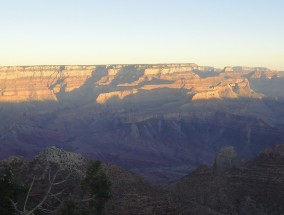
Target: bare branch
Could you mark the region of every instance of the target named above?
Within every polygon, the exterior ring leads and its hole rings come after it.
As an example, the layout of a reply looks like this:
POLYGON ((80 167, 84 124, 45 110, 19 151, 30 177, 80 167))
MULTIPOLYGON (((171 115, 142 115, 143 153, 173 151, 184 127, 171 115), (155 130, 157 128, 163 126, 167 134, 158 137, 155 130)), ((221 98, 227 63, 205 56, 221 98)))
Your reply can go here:
POLYGON ((28 199, 30 195, 30 193, 32 189, 35 179, 35 177, 34 175, 32 182, 30 186, 27 194, 26 197, 23 208, 24 213, 26 211, 26 207, 28 200, 28 199))
POLYGON ((16 203, 12 200, 10 198, 10 201, 13 207, 17 214, 22 214, 22 212, 18 209, 17 204, 18 203, 16 203))
POLYGON ((59 182, 53 183, 54 186, 64 183, 70 178, 71 174, 71 172, 70 172, 67 177, 63 180, 59 182))
POLYGON ((93 198, 95 197, 90 197, 92 198, 89 198, 85 199, 79 201, 81 202, 87 202, 95 199, 93 198))
POLYGON ((57 197, 58 196, 53 196, 54 199, 61 203, 63 201, 57 197))
POLYGON ((59 173, 60 169, 57 170, 53 176, 51 180, 51 167, 49 170, 49 180, 50 184, 52 184, 56 178, 58 173, 59 173))
POLYGON ((64 193, 64 189, 61 191, 57 193, 51 193, 52 188, 55 186, 63 183, 66 182, 71 175, 71 172, 65 179, 61 180, 63 181, 55 182, 60 171, 60 169, 59 169, 55 172, 53 176, 51 176, 51 167, 49 170, 48 177, 49 185, 47 190, 44 196, 40 202, 31 210, 28 210, 26 209, 27 205, 30 195, 32 189, 34 185, 35 179, 35 177, 34 177, 27 193, 23 208, 23 211, 19 210, 17 207, 17 203, 13 202, 15 201, 10 200, 13 207, 16 213, 20 215, 33 215, 36 210, 39 210, 45 213, 52 213, 52 210, 46 209, 42 207, 45 202, 46 204, 47 199, 50 197, 52 197, 56 199, 57 201, 62 202, 58 197, 59 196, 64 193))
POLYGON ((57 175, 60 171, 60 169, 58 169, 55 173, 52 180, 52 184, 53 184, 57 176, 57 175))
POLYGON ((44 204, 50 208, 56 209, 58 207, 55 207, 51 205, 48 203, 44 204))
POLYGON ((53 197, 58 196, 62 194, 64 190, 63 190, 59 192, 54 194, 53 193, 49 193, 51 194, 49 195, 53 197))
POLYGON ((51 182, 51 169, 50 167, 49 171, 48 175, 49 173, 49 177, 48 177, 50 184, 51 182))
MULTIPOLYGON (((42 206, 46 201, 51 194, 51 192, 52 189, 55 183, 53 182, 55 181, 57 176, 60 171, 60 169, 57 170, 53 176, 51 180, 51 170, 50 168, 49 175, 49 180, 50 184, 47 191, 45 195, 39 204, 35 206, 32 210, 27 213, 27 215, 32 215, 37 209, 42 208, 42 206)), ((57 197, 57 195, 61 194, 63 191, 60 194, 60 192, 54 195, 53 193, 52 195, 56 197, 57 197)), ((62 180, 64 181, 68 180, 66 179, 67 180, 62 180)))
POLYGON ((52 210, 46 209, 42 207, 40 207, 37 209, 44 213, 52 213, 52 210))
MULTIPOLYGON (((51 191, 53 185, 54 184, 50 183, 49 187, 46 193, 41 202, 37 205, 30 211, 26 214, 28 215, 32 215, 37 209, 43 205, 43 204, 47 199, 51 191)), ((55 179, 55 178, 54 176, 52 181, 56 180, 55 179)))
POLYGON ((80 203, 84 202, 88 202, 92 200, 96 200, 95 199, 97 195, 93 195, 92 197, 84 199, 78 200, 75 202, 82 202, 80 203))

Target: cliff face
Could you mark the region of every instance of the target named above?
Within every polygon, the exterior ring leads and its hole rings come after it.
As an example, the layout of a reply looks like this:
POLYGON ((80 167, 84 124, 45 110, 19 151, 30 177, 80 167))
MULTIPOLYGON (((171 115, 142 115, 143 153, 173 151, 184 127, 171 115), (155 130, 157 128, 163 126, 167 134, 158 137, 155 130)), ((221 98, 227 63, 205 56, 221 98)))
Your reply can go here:
POLYGON ((232 150, 224 150, 218 155, 223 157, 225 162, 221 164, 227 168, 222 172, 206 167, 200 167, 196 170, 173 185, 173 189, 177 200, 182 200, 191 204, 193 202, 208 206, 206 214, 214 214, 210 209, 223 214, 240 214, 244 215, 271 214, 275 215, 284 213, 284 185, 284 149, 283 145, 276 145, 275 147, 266 149, 254 158, 248 161, 240 163, 236 166, 232 166, 232 160, 227 158, 232 158, 232 150))
POLYGON ((43 66, 21 67, 0 67, 0 159, 14 154, 31 157, 43 148, 53 145, 81 153, 91 158, 95 158, 116 163, 141 174, 155 182, 167 182, 180 177, 200 163, 211 164, 220 148, 228 144, 234 145, 238 153, 243 157, 251 157, 265 147, 284 141, 284 104, 281 98, 283 90, 282 78, 274 76, 275 72, 264 68, 227 67, 223 70, 191 64, 164 64, 162 65, 115 65, 93 66, 43 66))
MULTIPOLYGON (((97 77, 99 72, 96 66, 42 66, 20 67, 0 67, 0 102, 14 102, 50 100, 57 101, 59 94, 69 93, 83 86, 87 80, 91 81, 93 91, 99 92, 96 99, 97 103, 102 104, 113 98, 123 99, 140 91, 149 91, 163 88, 174 89, 185 89, 188 94, 194 95, 193 99, 208 99, 217 98, 215 99, 246 97, 261 98, 261 95, 256 93, 250 89, 249 82, 245 76, 248 72, 235 73, 232 69, 225 68, 224 72, 218 73, 216 69, 209 67, 200 67, 194 64, 172 64, 168 65, 121 65, 103 66, 104 73, 94 80, 91 77, 97 77), (104 89, 108 86, 108 90, 104 89)), ((249 75, 253 77, 258 77, 260 72, 270 75, 270 71, 265 72, 261 70, 249 75)))
POLYGON ((16 102, 50 100, 57 100, 56 94, 63 92, 70 92, 79 87, 83 85, 86 80, 92 76, 92 72, 95 68, 95 66, 33 66, 29 67, 0 67, 0 102, 16 102))

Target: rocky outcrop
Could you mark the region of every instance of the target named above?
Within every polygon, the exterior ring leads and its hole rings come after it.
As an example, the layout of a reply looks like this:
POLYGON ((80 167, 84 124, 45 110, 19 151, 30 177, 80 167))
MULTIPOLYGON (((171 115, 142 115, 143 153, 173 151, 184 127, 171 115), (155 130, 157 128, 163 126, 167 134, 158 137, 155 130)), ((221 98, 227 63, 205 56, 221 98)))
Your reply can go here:
MULTIPOLYGON (((282 214, 284 211, 283 204, 284 206, 284 185, 284 173, 283 144, 278 146, 264 150, 261 154, 250 160, 243 163, 236 168, 231 169, 232 159, 236 157, 232 147, 225 147, 219 154, 216 159, 221 156, 223 161, 221 167, 225 167, 226 171, 220 172, 217 168, 200 167, 173 185, 173 192, 177 200, 192 203, 193 202, 207 207, 203 214, 235 214, 248 215, 255 214, 272 215, 282 214)), ((199 205, 199 210, 201 209, 199 205)))
POLYGON ((62 149, 60 149, 54 146, 47 148, 39 153, 35 158, 34 156, 34 161, 41 163, 55 163, 58 167, 59 168, 63 170, 68 170, 74 172, 81 176, 88 160, 79 154, 68 152, 62 149))
MULTIPOLYGON (((244 97, 251 98, 262 98, 262 95, 255 92, 250 88, 249 81, 241 75, 234 72, 233 69, 225 69, 225 73, 218 73, 213 69, 209 67, 197 67, 199 66, 188 64, 190 65, 170 65, 148 66, 143 68, 143 66, 133 68, 136 70, 142 71, 141 75, 131 82, 126 83, 127 77, 127 73, 123 76, 119 70, 123 70, 123 67, 115 68, 115 70, 112 68, 108 70, 108 75, 101 78, 101 80, 97 83, 100 85, 109 85, 118 88, 122 88, 120 92, 116 91, 105 93, 101 93, 96 100, 100 103, 105 103, 116 95, 121 99, 126 92, 123 88, 128 88, 132 87, 132 91, 127 90, 127 96, 132 95, 137 93, 137 90, 151 91, 159 89, 182 89, 186 90, 188 94, 192 95, 193 100, 221 99, 226 98, 240 98, 244 97), (226 73, 233 73, 232 77, 230 78, 225 77, 226 73), (211 73, 207 77, 202 75, 205 72, 211 73), (213 77, 209 76, 213 74, 213 77)), ((167 93, 163 96, 167 97, 167 93)))
POLYGON ((138 90, 136 89, 132 89, 134 90, 117 91, 108 93, 103 93, 99 94, 99 95, 96 100, 97 103, 102 104, 106 103, 109 100, 114 98, 118 98, 118 99, 122 100, 126 97, 130 95, 132 95, 138 93, 138 90))
POLYGON ((257 78, 264 77, 271 78, 275 72, 257 68, 253 71, 248 69, 227 67, 222 72, 212 67, 205 67, 194 64, 164 64, 159 65, 107 65, 103 67, 106 72, 104 75, 99 74, 98 66, 42 66, 0 67, 0 102, 47 101, 57 101, 60 96, 74 91, 85 86, 88 80, 89 90, 93 92, 93 97, 97 95, 96 100, 100 105, 115 97, 122 99, 130 95, 136 94, 139 89, 149 91, 162 88, 177 89, 185 89, 189 94, 196 95, 193 99, 214 99, 248 97, 259 97, 261 96, 251 90, 248 84, 244 87, 241 83, 249 83, 246 78, 257 78), (239 90, 235 90, 234 85, 238 85, 239 90), (222 92, 232 90, 231 94, 222 92))
POLYGON ((215 160, 214 165, 214 169, 218 171, 227 171, 240 166, 240 161, 235 150, 233 146, 224 146, 219 152, 216 157, 215 160))
POLYGON ((0 67, 0 102, 17 102, 34 101, 57 100, 56 94, 63 92, 70 92, 79 87, 83 85, 87 79, 91 77, 93 70, 97 67, 93 66, 35 66, 25 67, 0 67))
POLYGON ((274 142, 284 140, 283 124, 284 118, 283 112, 284 108, 282 100, 274 98, 266 99, 267 93, 278 86, 277 91, 279 96, 283 95, 283 86, 281 78, 271 77, 270 70, 258 69, 267 76, 261 78, 253 77, 257 68, 239 68, 237 72, 234 67, 229 67, 224 70, 193 64, 161 64, 157 65, 114 65, 92 66, 42 66, 20 67, 0 67, 0 158, 4 158, 10 155, 20 155, 30 158, 47 146, 53 145, 82 153, 90 158, 94 158, 113 162, 138 173, 155 182, 168 182, 181 177, 194 167, 201 163, 212 164, 216 152, 225 145, 232 144, 241 157, 250 157, 274 142), (259 90, 264 84, 256 90, 255 80, 268 81, 264 91, 259 90))
MULTIPOLYGON (((221 171, 213 167, 202 165, 183 178, 173 183, 161 186, 153 185, 149 184, 144 178, 113 164, 103 164, 103 169, 112 184, 112 199, 107 203, 105 214, 109 215, 120 214, 128 215, 133 214, 143 215, 146 214, 169 215, 184 214, 225 215, 223 214, 246 215, 278 215, 284 213, 284 145, 277 145, 274 147, 266 149, 256 157, 242 163, 236 168, 231 168, 232 160, 236 158, 236 154, 233 148, 229 146, 224 147, 216 157, 217 166, 225 167, 226 171, 221 171)), ((12 157, 6 160, 0 161, 0 176, 7 166, 12 167, 17 179, 29 185, 35 175, 36 179, 32 192, 36 189, 37 193, 28 200, 37 202, 41 195, 43 195, 48 183, 49 167, 62 169, 67 164, 67 169, 72 171, 71 177, 63 185, 55 186, 59 191, 64 188, 64 192, 60 195, 60 199, 69 199, 78 192, 80 181, 86 169, 87 164, 87 160, 80 155, 62 150, 55 147, 52 147, 45 150, 33 159, 29 161, 19 157, 12 157), (67 163, 73 163, 71 170, 67 163), (61 163, 65 165, 60 167, 61 163)), ((52 200, 53 209, 60 207, 60 203, 52 200)), ((67 175, 61 175, 64 179, 67 175)))

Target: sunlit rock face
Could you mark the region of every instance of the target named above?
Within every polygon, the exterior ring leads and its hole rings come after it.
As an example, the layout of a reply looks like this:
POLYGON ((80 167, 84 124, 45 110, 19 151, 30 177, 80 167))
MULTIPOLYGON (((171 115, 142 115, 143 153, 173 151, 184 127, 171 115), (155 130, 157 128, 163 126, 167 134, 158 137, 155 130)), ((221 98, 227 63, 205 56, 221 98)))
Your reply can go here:
POLYGON ((92 76, 92 71, 96 68, 93 66, 32 66, 30 67, 0 67, 0 102, 21 102, 26 101, 49 100, 57 100, 56 94, 63 92, 70 92, 75 89, 83 85, 86 80, 92 76))
POLYGON ((0 67, 0 159, 14 154, 31 157, 43 148, 53 145, 81 153, 90 158, 112 162, 143 175, 154 182, 167 182, 180 177, 201 163, 212 165, 217 152, 225 145, 233 145, 240 157, 249 157, 272 144, 284 142, 284 125, 283 80, 277 72, 265 68, 229 67, 221 69, 193 64, 161 64, 157 65, 112 65, 90 66, 41 66, 19 67, 0 67))
POLYGON ((168 65, 112 65, 100 67, 106 73, 98 75, 99 71, 96 66, 42 66, 20 67, 0 67, 0 102, 13 102, 51 100, 56 101, 59 94, 69 93, 83 86, 87 80, 91 81, 92 86, 91 91, 95 91, 96 98, 93 99, 102 104, 113 98, 117 98, 121 100, 129 96, 140 92, 166 88, 171 89, 185 89, 187 93, 193 96, 193 99, 216 99, 246 97, 261 98, 261 95, 256 93, 250 89, 249 81, 244 75, 249 75, 254 78, 263 77, 271 77, 272 72, 264 70, 257 70, 253 71, 248 69, 237 68, 235 73, 233 67, 227 67, 221 72, 211 67, 201 67, 194 64, 170 64, 168 65))
POLYGON ((99 103, 105 103, 110 99, 116 97, 120 99, 123 99, 133 94, 136 94, 143 91, 149 91, 166 88, 169 89, 184 89, 188 95, 191 95, 193 100, 219 99, 226 98, 237 98, 241 97, 254 98, 260 98, 263 96, 255 92, 251 89, 248 79, 242 74, 234 73, 233 67, 230 69, 225 68, 224 72, 218 72, 218 70, 211 67, 200 67, 194 64, 173 64, 171 65, 142 65, 130 67, 128 66, 111 66, 107 68, 108 71, 106 75, 101 78, 96 84, 99 86, 111 86, 112 88, 121 89, 120 91, 110 89, 111 92, 103 93, 98 96, 97 101, 99 103), (232 76, 228 76, 229 72, 233 72, 232 76))

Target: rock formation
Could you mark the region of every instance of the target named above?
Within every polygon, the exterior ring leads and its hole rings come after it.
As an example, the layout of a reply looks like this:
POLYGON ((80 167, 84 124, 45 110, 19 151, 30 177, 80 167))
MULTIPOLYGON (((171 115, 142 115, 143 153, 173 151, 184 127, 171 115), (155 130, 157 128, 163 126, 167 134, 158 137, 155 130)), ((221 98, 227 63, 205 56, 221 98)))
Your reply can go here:
POLYGON ((0 102, 19 102, 30 101, 53 100, 57 100, 56 94, 63 92, 70 92, 84 84, 85 81, 92 76, 92 71, 97 67, 93 66, 33 66, 29 67, 0 67, 0 102))
MULTIPOLYGON (((208 208, 203 208, 204 214, 240 214, 244 215, 259 214, 279 214, 283 213, 284 198, 283 194, 284 188, 283 184, 284 174, 283 145, 279 145, 272 148, 267 149, 253 159, 244 162, 236 168, 232 169, 228 168, 224 173, 208 167, 201 167, 196 170, 173 185, 173 189, 177 199, 192 204, 200 204, 208 208)), ((227 147, 220 152, 223 155, 225 150, 235 157, 231 147, 227 147)), ((189 213, 190 209, 185 207, 185 210, 189 213)), ((225 156, 227 161, 230 156, 225 156)))
MULTIPOLYGON (((216 69, 209 67, 200 67, 194 64, 170 64, 168 65, 114 65, 104 66, 105 74, 97 79, 93 80, 93 90, 99 93, 96 100, 99 103, 104 103, 113 97, 117 97, 123 99, 128 96, 144 90, 153 90, 162 88, 177 89, 186 89, 188 94, 196 95, 193 99, 208 99, 215 98, 220 99, 224 98, 253 97, 261 98, 261 96, 251 90, 248 81, 244 75, 248 75, 247 70, 240 70, 243 72, 234 73, 234 69, 230 67, 226 67, 223 73, 218 73, 216 69), (231 75, 233 72, 232 79, 224 78, 225 75, 231 75), (201 78, 202 74, 211 73, 207 77, 201 78), (107 91, 104 87, 108 87, 107 91)), ((88 81, 92 81, 92 77, 99 76, 98 67, 94 66, 32 66, 28 67, 0 67, 0 102, 12 102, 58 100, 59 94, 69 93, 81 87, 88 81)), ((249 73, 250 77, 256 78, 261 77, 271 77, 272 72, 264 70, 256 70, 249 73)))
POLYGON ((92 66, 48 66, 0 67, 0 159, 12 155, 20 155, 30 158, 47 146, 53 145, 76 152, 80 152, 89 158, 94 158, 113 162, 138 173, 157 183, 168 182, 183 176, 199 164, 212 164, 219 149, 228 144, 233 145, 237 153, 242 157, 248 158, 274 143, 284 141, 284 127, 283 78, 279 77, 277 72, 265 68, 231 67, 221 69, 193 64, 160 64, 156 65, 114 65, 92 66))
POLYGON ((220 171, 227 171, 237 167, 240 166, 240 162, 236 152, 233 146, 224 146, 219 152, 216 157, 215 159, 214 166, 215 170, 220 171))
MULTIPOLYGON (((243 162, 236 168, 230 168, 226 165, 224 171, 220 171, 205 165, 200 166, 188 175, 173 183, 161 186, 151 185, 140 176, 119 167, 113 164, 103 164, 103 167, 112 184, 113 198, 107 203, 106 212, 107 215, 120 214, 128 215, 133 214, 145 215, 144 214, 170 215, 181 214, 202 214, 206 215, 219 214, 252 215, 276 215, 284 213, 284 145, 277 145, 274 147, 266 149, 254 158, 243 162)), ((87 159, 79 155, 53 147, 45 150, 33 159, 29 161, 19 157, 12 157, 0 162, 0 176, 6 166, 12 167, 17 179, 29 184, 34 176, 42 183, 35 185, 44 190, 47 182, 43 176, 47 176, 46 167, 57 167, 67 162, 73 165, 66 167, 74 173, 66 185, 64 184, 65 191, 61 198, 69 198, 78 190, 79 180, 86 167, 87 159), (56 158, 53 160, 49 158, 56 158)), ((218 156, 230 163, 236 155, 232 147, 228 146, 221 150, 218 156)), ((32 200, 36 200, 42 193, 39 192, 38 196, 33 196, 32 200)), ((61 207, 53 202, 54 206, 61 207)))

